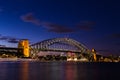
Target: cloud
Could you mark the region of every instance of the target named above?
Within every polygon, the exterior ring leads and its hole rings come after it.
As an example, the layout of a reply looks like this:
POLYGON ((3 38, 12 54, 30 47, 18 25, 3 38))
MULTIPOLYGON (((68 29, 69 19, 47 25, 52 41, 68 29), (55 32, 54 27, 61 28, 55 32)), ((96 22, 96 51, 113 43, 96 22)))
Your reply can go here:
POLYGON ((0 47, 5 47, 5 45, 0 45, 0 47))
POLYGON ((19 39, 8 36, 0 36, 0 40, 3 40, 8 42, 9 43, 18 43, 19 41, 19 39))
POLYGON ((0 40, 7 40, 9 38, 6 36, 0 36, 0 40))
POLYGON ((70 33, 75 32, 80 30, 89 31, 87 30, 92 30, 94 25, 95 25, 95 22, 89 21, 83 21, 75 25, 74 24, 74 28, 70 28, 70 26, 66 26, 59 24, 57 24, 49 22, 41 21, 34 17, 33 13, 28 13, 26 14, 21 16, 20 18, 25 22, 30 22, 41 27, 45 27, 44 28, 48 30, 46 31, 57 33, 70 33))
POLYGON ((120 33, 113 33, 115 34, 111 34, 110 37, 111 38, 116 39, 120 39, 120 33))
POLYGON ((68 27, 62 25, 51 23, 43 23, 43 25, 48 31, 58 33, 69 33, 74 32, 76 31, 68 27))
POLYGON ((10 40, 12 41, 8 41, 8 43, 18 43, 20 41, 14 41, 10 40))
POLYGON ((18 43, 19 41, 19 39, 13 38, 9 38, 8 41, 10 43, 18 43))
POLYGON ((41 22, 37 19, 36 19, 32 13, 27 13, 26 15, 22 15, 20 18, 25 22, 30 22, 36 25, 41 26, 47 29, 47 31, 51 32, 60 33, 67 33, 74 32, 74 30, 65 26, 57 24, 46 22, 42 21, 44 22, 41 22))
POLYGON ((84 31, 92 30, 93 29, 93 25, 95 25, 95 22, 85 21, 83 22, 82 22, 78 24, 73 28, 68 27, 70 26, 59 25, 61 24, 48 23, 44 23, 42 24, 47 30, 51 32, 62 33, 67 33, 76 32, 80 30, 86 30, 84 31))
POLYGON ((20 16, 21 19, 25 22, 30 22, 36 25, 40 25, 41 24, 39 20, 38 19, 34 17, 33 13, 28 13, 25 15, 20 16))
POLYGON ((3 40, 9 43, 18 43, 21 39, 22 41, 22 39, 9 36, 4 36, 0 35, 0 40, 3 40))
POLYGON ((76 25, 77 28, 81 30, 88 31, 92 30, 95 24, 95 22, 89 21, 83 21, 79 23, 76 25))

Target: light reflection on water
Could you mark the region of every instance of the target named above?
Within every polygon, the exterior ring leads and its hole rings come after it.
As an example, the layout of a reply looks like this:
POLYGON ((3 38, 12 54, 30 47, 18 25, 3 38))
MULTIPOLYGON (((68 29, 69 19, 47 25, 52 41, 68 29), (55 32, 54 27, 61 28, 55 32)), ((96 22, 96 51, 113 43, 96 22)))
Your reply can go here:
POLYGON ((119 78, 120 64, 118 63, 88 63, 72 62, 30 62, 24 61, 26 62, 0 62, 0 80, 101 80, 105 79, 107 80, 111 80, 119 78))

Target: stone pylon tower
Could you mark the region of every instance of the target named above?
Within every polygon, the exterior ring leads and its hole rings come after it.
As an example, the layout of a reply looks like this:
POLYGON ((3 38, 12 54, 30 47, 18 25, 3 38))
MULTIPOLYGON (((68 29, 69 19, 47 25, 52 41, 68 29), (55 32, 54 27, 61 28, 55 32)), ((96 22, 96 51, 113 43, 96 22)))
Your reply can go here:
POLYGON ((18 44, 18 48, 22 48, 23 49, 23 53, 24 57, 29 57, 30 56, 29 49, 29 40, 27 39, 22 39, 24 40, 20 40, 18 44))
POLYGON ((92 49, 93 57, 93 58, 96 63, 97 59, 96 54, 96 50, 94 49, 92 49))

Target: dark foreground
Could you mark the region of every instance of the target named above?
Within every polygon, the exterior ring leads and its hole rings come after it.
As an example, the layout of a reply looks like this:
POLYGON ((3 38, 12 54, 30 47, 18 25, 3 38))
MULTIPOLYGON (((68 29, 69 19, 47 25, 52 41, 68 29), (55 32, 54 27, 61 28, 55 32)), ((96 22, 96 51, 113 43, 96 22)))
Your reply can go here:
POLYGON ((2 61, 4 62, 0 62, 0 80, 119 80, 120 78, 120 63, 89 63, 73 62, 40 62, 32 61, 34 62, 28 61, 2 61))

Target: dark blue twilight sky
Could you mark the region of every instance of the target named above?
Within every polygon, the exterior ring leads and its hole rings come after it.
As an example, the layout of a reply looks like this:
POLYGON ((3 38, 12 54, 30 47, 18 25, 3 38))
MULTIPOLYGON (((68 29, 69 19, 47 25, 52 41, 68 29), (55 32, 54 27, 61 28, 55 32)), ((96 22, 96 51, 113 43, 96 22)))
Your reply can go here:
POLYGON ((12 46, 16 46, 18 44, 14 44, 20 39, 28 39, 33 43, 47 39, 52 38, 63 37, 67 37, 72 38, 86 45, 89 49, 94 48, 100 53, 104 55, 111 54, 116 55, 120 54, 120 1, 118 0, 0 0, 0 45, 12 46))

